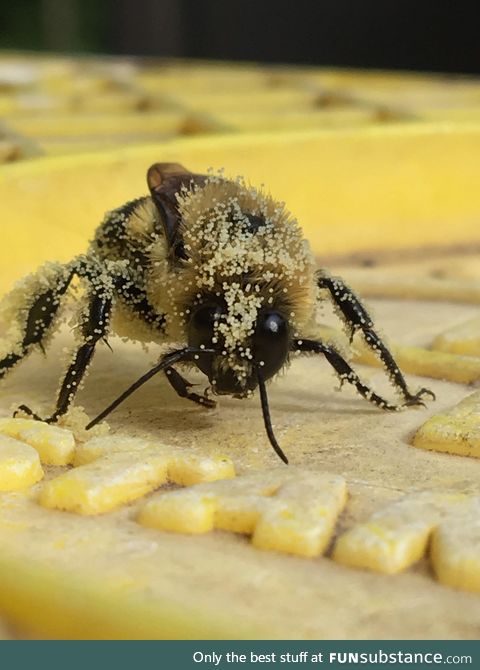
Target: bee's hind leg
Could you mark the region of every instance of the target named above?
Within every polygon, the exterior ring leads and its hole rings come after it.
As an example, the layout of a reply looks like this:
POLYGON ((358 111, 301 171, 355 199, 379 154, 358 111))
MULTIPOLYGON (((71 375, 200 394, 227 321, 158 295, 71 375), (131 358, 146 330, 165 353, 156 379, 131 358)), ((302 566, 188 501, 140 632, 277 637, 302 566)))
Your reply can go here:
POLYGON ((374 329, 374 323, 365 307, 352 290, 338 277, 332 277, 322 272, 317 275, 317 284, 319 288, 328 290, 331 298, 349 332, 351 341, 356 331, 360 331, 367 345, 380 359, 390 378, 393 385, 403 396, 406 406, 424 405, 423 398, 427 395, 435 399, 433 392, 426 388, 421 389, 413 395, 409 390, 406 381, 392 355, 374 329))
POLYGON ((13 344, 12 349, 0 362, 0 380, 37 345, 44 350, 44 340, 52 329, 63 298, 73 277, 74 269, 70 266, 57 266, 49 265, 43 267, 36 273, 27 278, 24 285, 14 288, 11 293, 7 295, 6 299, 18 304, 18 312, 11 319, 17 321, 22 335, 19 341, 13 344), (26 316, 20 324, 21 315, 26 316), (45 289, 50 284, 50 288, 45 289))
POLYGON ((206 408, 213 408, 217 405, 215 401, 205 396, 206 395, 201 396, 188 390, 194 385, 189 382, 172 367, 169 367, 164 371, 168 381, 180 397, 186 398, 206 408))

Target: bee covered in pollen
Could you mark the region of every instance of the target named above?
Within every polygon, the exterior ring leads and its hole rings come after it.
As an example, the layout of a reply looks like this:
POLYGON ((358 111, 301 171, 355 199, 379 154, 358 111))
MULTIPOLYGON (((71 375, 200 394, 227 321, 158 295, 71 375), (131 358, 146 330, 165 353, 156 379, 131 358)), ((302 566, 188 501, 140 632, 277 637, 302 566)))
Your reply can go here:
MULTIPOLYGON (((212 396, 195 394, 176 366, 196 367, 207 376, 212 394, 246 398, 258 388, 265 427, 271 445, 284 462, 288 462, 275 437, 269 411, 266 383, 288 364, 291 353, 323 354, 341 380, 352 384, 362 396, 384 410, 396 410, 406 406, 423 405, 423 396, 434 394, 424 388, 412 395, 392 356, 376 332, 373 323, 364 306, 342 280, 316 268, 313 256, 298 224, 282 203, 239 179, 229 180, 221 174, 197 175, 177 164, 159 163, 149 167, 147 178, 150 193, 109 212, 98 229, 87 253, 66 264, 48 263, 21 281, 3 300, 2 312, 10 327, 7 347, 0 361, 0 379, 36 347, 43 348, 60 321, 61 306, 73 278, 77 276, 83 289, 76 321, 76 347, 60 386, 55 411, 45 421, 54 422, 67 411, 76 394, 99 341, 114 333, 134 340, 175 345, 159 358, 159 362, 144 374, 86 426, 92 428, 149 379, 161 371, 179 395, 205 407, 216 406, 212 396), (327 296, 331 299, 351 338, 358 330, 382 362, 403 401, 400 405, 389 403, 364 384, 339 351, 330 344, 303 337, 314 325, 317 302, 327 296)), ((41 419, 24 404, 18 409, 41 419)))

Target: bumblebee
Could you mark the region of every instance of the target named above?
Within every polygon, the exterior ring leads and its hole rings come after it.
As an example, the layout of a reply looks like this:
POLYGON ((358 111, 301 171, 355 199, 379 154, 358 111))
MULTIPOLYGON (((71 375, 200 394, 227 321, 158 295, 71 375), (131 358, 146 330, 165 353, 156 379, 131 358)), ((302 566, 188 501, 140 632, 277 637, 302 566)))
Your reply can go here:
MULTIPOLYGON (((179 395, 207 408, 216 406, 212 395, 249 396, 258 388, 265 427, 271 445, 282 460, 288 462, 275 437, 270 416, 266 383, 287 365, 292 354, 322 354, 343 382, 351 383, 362 396, 383 410, 396 410, 407 406, 422 405, 425 396, 434 394, 424 388, 412 394, 393 357, 377 333, 366 308, 342 280, 316 268, 314 258, 298 224, 284 206, 259 189, 249 186, 243 179, 229 180, 221 174, 196 175, 178 164, 162 163, 152 165, 146 174, 150 193, 109 212, 98 228, 87 252, 66 264, 48 263, 21 281, 4 299, 0 310, 10 327, 0 357, 0 379, 36 347, 44 348, 60 321, 61 309, 74 277, 83 286, 75 323, 76 347, 60 386, 54 413, 43 420, 54 423, 69 409, 99 343, 111 333, 145 342, 177 344, 161 356, 160 360, 87 425, 93 427, 150 378, 161 372, 179 395), (367 344, 381 360, 403 402, 399 405, 388 402, 364 384, 343 356, 333 345, 306 336, 312 331, 318 300, 331 299, 351 339, 358 330, 367 344), (203 396, 192 391, 192 384, 177 370, 178 365, 197 368, 208 377, 209 387, 203 396)), ((25 404, 18 409, 40 420, 25 404)))

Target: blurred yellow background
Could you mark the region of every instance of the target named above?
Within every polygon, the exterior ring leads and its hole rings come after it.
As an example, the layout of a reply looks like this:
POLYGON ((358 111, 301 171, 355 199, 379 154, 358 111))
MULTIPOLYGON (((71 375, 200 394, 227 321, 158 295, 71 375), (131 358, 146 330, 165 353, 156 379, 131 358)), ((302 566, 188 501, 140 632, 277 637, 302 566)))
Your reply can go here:
POLYGON ((414 74, 337 70, 298 66, 274 66, 144 59, 30 56, 6 54, 0 57, 0 155, 5 162, 0 174, 3 243, 0 252, 2 290, 44 260, 65 260, 82 251, 105 211, 146 192, 145 171, 153 161, 176 161, 195 171, 224 168, 229 176, 241 174, 255 184, 263 183, 296 214, 319 257, 423 248, 468 247, 479 243, 480 195, 480 83, 473 79, 414 74))

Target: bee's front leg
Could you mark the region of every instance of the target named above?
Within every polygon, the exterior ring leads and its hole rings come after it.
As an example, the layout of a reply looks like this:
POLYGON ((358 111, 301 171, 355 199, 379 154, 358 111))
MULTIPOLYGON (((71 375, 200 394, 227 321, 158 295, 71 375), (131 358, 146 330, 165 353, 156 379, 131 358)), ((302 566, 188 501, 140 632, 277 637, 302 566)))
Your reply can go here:
POLYGON ((328 290, 332 301, 337 309, 349 332, 351 341, 356 331, 360 331, 367 345, 380 359, 394 387, 403 395, 406 406, 424 405, 423 398, 428 395, 435 400, 435 394, 427 388, 423 388, 413 395, 410 391, 404 377, 391 353, 375 330, 373 321, 364 305, 352 290, 338 277, 332 277, 321 271, 317 278, 317 284, 319 288, 328 290))
POLYGON ((194 385, 189 382, 172 367, 168 367, 165 371, 166 378, 180 397, 186 398, 206 408, 216 408, 216 402, 208 397, 199 395, 188 390, 194 385))
POLYGON ((358 393, 364 398, 378 407, 384 410, 393 411, 399 410, 408 404, 406 401, 404 405, 398 405, 391 403, 377 394, 362 381, 358 375, 335 348, 320 341, 303 339, 299 340, 294 340, 292 347, 293 351, 308 353, 322 353, 333 368, 337 374, 341 384, 346 382, 354 386, 358 393))

